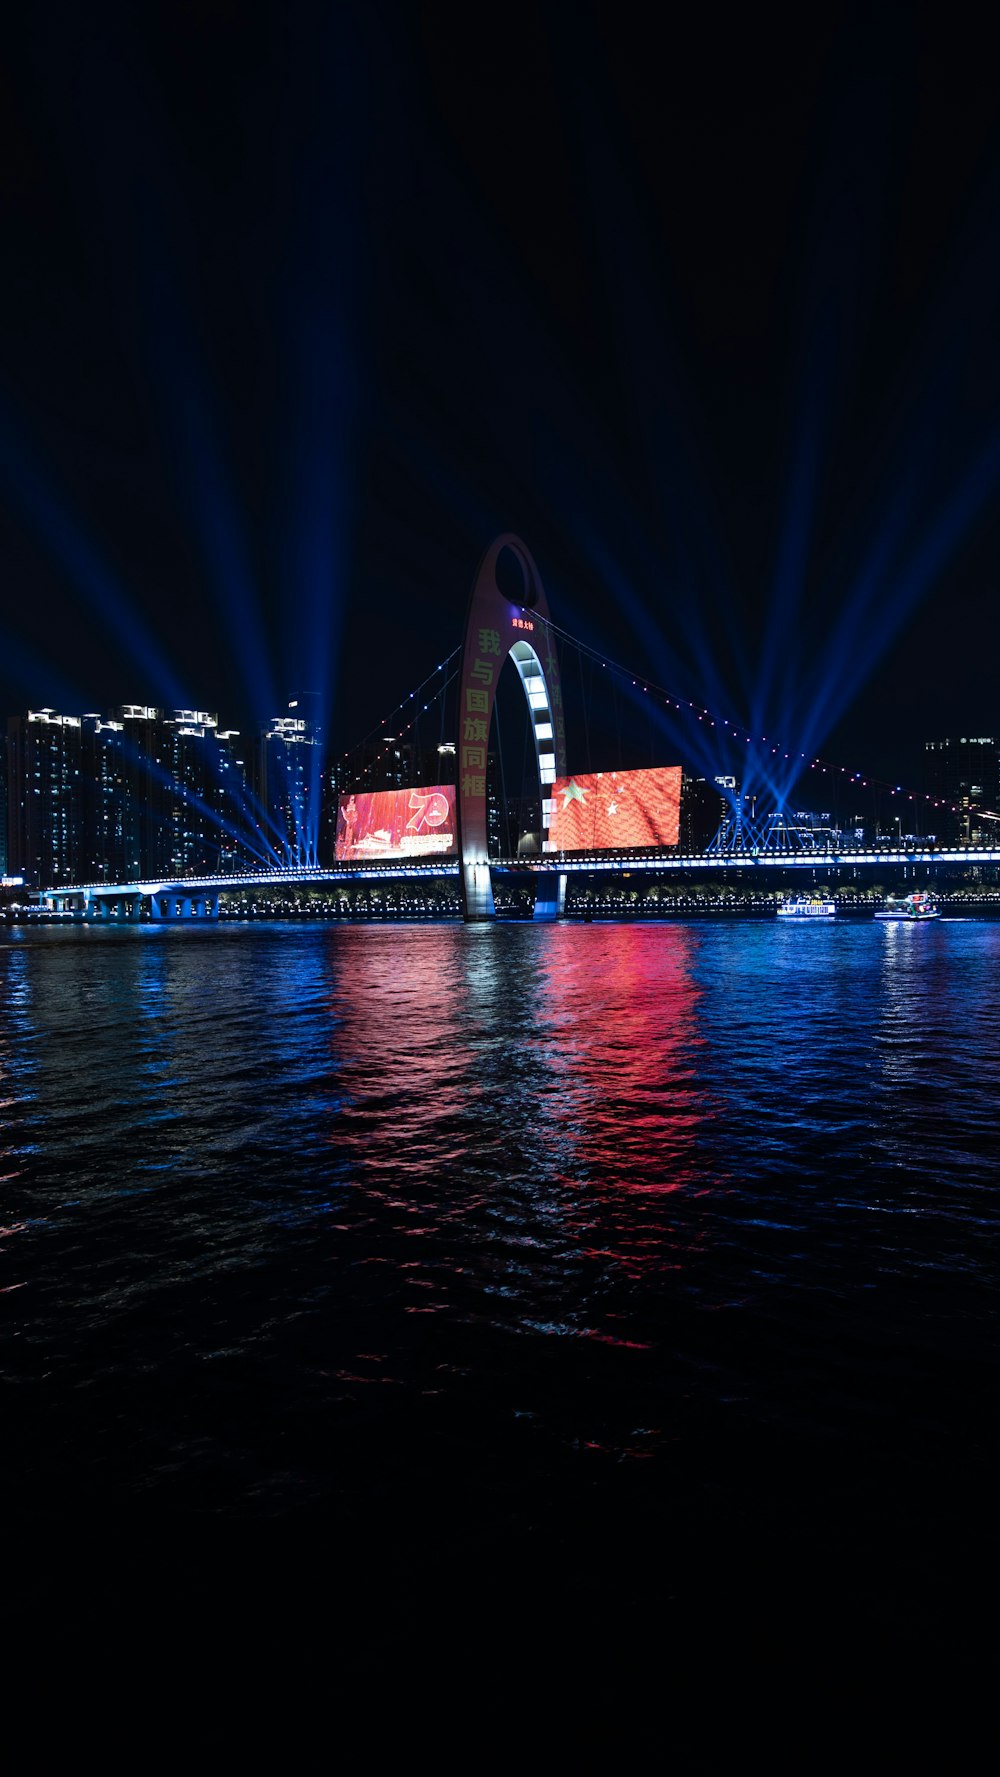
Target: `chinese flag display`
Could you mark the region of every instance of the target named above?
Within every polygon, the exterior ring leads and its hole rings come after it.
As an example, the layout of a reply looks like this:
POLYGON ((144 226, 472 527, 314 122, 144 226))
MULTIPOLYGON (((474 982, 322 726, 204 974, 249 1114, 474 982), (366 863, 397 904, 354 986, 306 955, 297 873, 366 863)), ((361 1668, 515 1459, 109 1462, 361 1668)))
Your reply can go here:
POLYGON ((551 791, 554 807, 549 824, 549 839, 558 851, 583 851, 678 845, 682 768, 677 766, 630 771, 581 774, 556 779, 551 791))

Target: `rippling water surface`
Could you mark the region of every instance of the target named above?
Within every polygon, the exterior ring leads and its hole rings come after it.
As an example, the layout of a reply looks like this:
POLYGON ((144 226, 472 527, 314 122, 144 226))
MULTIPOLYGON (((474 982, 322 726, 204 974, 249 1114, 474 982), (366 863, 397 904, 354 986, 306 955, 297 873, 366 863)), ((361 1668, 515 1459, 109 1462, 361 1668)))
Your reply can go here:
POLYGON ((590 1549, 584 1613, 621 1604, 624 1573, 652 1564, 663 1606, 699 1597, 704 1560, 760 1589, 768 1572, 788 1604, 801 1577, 869 1633, 940 1635, 953 1566, 988 1554, 989 1420, 996 1406, 1000 1040, 1000 924, 944 920, 927 928, 844 921, 802 930, 770 922, 568 926, 265 926, 159 930, 16 929, 0 939, 0 1253, 11 1509, 49 1533, 85 1513, 108 1523, 256 1523, 261 1541, 292 1521, 316 1551, 372 1538, 397 1611, 413 1613, 433 1578, 526 1561, 579 1589, 581 1543, 590 1549))

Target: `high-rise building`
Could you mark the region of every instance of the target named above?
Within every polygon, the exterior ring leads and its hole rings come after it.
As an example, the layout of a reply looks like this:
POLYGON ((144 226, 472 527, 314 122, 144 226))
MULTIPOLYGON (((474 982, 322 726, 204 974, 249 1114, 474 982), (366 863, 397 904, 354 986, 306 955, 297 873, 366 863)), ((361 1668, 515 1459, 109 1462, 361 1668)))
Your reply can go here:
POLYGON ((165 862, 165 785, 162 767, 157 759, 161 713, 156 707, 139 704, 124 704, 116 711, 114 719, 121 724, 117 743, 121 751, 124 795, 123 829, 125 880, 149 879, 159 875, 165 862))
POLYGON ((491 857, 510 857, 537 853, 541 849, 542 803, 540 789, 520 794, 510 794, 499 752, 491 748, 487 755, 487 830, 488 852, 491 857))
POLYGON ((215 714, 196 710, 163 711, 143 704, 124 704, 108 718, 92 712, 81 717, 60 715, 48 708, 10 719, 5 760, 9 782, 7 844, 11 869, 36 884, 142 880, 237 871, 269 855, 257 829, 260 821, 238 731, 220 729, 215 714))
POLYGON ((289 701, 285 715, 274 717, 260 735, 254 788, 260 805, 264 837, 282 863, 306 864, 319 862, 319 843, 323 794, 323 739, 319 698, 312 695, 301 695, 289 701))
POLYGON ((8 798, 7 838, 8 870, 31 883, 57 884, 79 880, 82 845, 80 782, 81 760, 81 717, 64 716, 47 707, 9 718, 7 740, 8 798))
POLYGON ((993 737, 938 739, 925 743, 926 787, 929 795, 944 802, 947 807, 930 811, 937 823, 937 835, 940 840, 973 845, 995 843, 1000 832, 1000 740, 993 737))
POLYGON ((95 713, 85 713, 81 720, 81 773, 82 855, 80 859, 78 881, 119 881, 127 879, 127 852, 130 818, 127 800, 128 778, 120 739, 124 726, 120 720, 106 719, 95 713))
POLYGON ((682 780, 680 812, 680 850, 690 855, 703 853, 719 830, 722 823, 730 818, 738 794, 736 778, 729 776, 719 776, 710 779, 693 777, 684 772, 682 780))
POLYGON ((542 801, 540 793, 508 797, 506 804, 506 821, 512 855, 534 855, 540 851, 542 842, 542 801))
POLYGON ((505 803, 502 769, 499 753, 493 748, 487 752, 486 787, 487 847, 489 857, 507 856, 512 848, 509 841, 507 811, 505 803))
POLYGON ((330 768, 341 793, 415 787, 455 781, 455 749, 453 743, 421 744, 391 735, 382 735, 361 747, 354 749, 346 761, 335 762, 330 768))
POLYGON ((218 870, 227 873, 266 861, 266 851, 259 842, 258 817, 248 776, 246 751, 240 731, 233 729, 216 729, 213 740, 214 776, 207 799, 209 807, 220 821, 218 870))
POLYGON ((155 737, 155 763, 158 768, 160 812, 156 842, 156 874, 205 874, 218 868, 223 828, 221 816, 215 804, 217 717, 205 711, 178 710, 162 719, 155 737))

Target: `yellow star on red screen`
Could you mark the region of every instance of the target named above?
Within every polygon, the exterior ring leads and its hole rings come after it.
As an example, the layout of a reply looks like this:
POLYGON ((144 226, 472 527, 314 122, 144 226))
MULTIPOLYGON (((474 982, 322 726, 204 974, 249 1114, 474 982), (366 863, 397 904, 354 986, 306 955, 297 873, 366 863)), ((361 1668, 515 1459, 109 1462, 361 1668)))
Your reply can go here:
POLYGON ((586 799, 584 790, 576 783, 575 779, 571 779, 561 790, 563 798, 563 812, 569 806, 570 802, 578 800, 586 807, 586 799))

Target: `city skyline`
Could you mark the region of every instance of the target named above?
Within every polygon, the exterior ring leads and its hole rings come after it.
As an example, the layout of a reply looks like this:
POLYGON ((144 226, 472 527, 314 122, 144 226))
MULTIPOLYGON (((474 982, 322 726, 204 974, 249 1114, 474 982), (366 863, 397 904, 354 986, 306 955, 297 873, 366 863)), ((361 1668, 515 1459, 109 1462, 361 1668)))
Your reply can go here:
MULTIPOLYGON (((410 740, 382 732, 340 758, 326 746, 315 701, 303 695, 252 736, 221 726, 217 712, 127 704, 79 715, 42 708, 7 720, 0 774, 1 869, 30 885, 137 881, 326 867, 343 856, 341 833, 346 798, 391 792, 379 820, 412 825, 407 798, 420 803, 422 786, 455 786, 460 770, 443 697, 438 740, 420 742, 418 725, 407 723, 410 740)), ((894 798, 886 785, 822 784, 808 777, 780 807, 772 793, 746 788, 748 820, 780 812, 825 845, 919 836, 992 848, 1000 818, 1000 742, 996 737, 924 739, 924 775, 917 799, 900 785, 894 798)), ((496 732, 482 758, 488 762, 489 856, 581 849, 572 824, 602 772, 628 805, 624 781, 655 780, 657 773, 599 760, 596 778, 582 769, 581 736, 574 736, 562 795, 512 771, 508 783, 496 732)), ((611 834, 595 846, 704 852, 743 804, 744 784, 739 776, 711 776, 690 755, 658 774, 678 777, 672 814, 640 816, 645 839, 611 834)), ((454 832, 447 844, 435 838, 425 850, 455 854, 454 832)), ((618 815, 614 796, 600 819, 618 815)), ((418 837, 407 848, 421 856, 418 837)))
POLYGON ((0 801, 4 867, 30 883, 127 880, 219 870, 232 874, 253 864, 278 868, 292 861, 304 866, 318 862, 323 788, 323 738, 313 700, 301 695, 251 736, 220 725, 217 712, 126 703, 102 714, 59 712, 48 706, 7 718, 0 750, 0 801))

